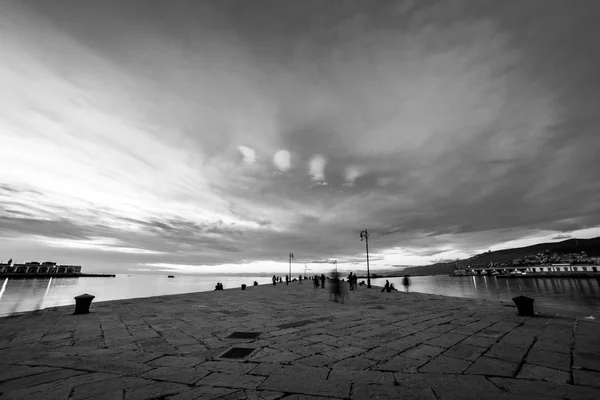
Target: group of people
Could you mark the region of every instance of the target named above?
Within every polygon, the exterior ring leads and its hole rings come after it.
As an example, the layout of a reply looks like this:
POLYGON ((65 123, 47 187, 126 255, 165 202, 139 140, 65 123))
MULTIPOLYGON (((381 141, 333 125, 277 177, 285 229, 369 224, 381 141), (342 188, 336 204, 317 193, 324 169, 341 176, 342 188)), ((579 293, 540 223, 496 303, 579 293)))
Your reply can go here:
POLYGON ((322 289, 323 288, 325 287, 325 282, 326 278, 324 274, 321 274, 321 276, 316 275, 312 277, 313 283, 314 288, 319 288, 319 282, 322 289))
MULTIPOLYGON (((405 275, 403 278, 402 283, 407 294, 409 292, 410 280, 409 275, 405 275)), ((391 285, 387 279, 386 282, 384 286, 381 291, 382 292, 391 292, 392 290, 396 290, 392 282, 392 284, 391 285)))
POLYGON ((348 277, 348 281, 350 289, 350 290, 354 290, 357 289, 358 285, 358 279, 357 275, 350 272, 350 273, 348 277))
MULTIPOLYGON (((283 279, 279 276, 277 276, 273 275, 272 280, 273 285, 283 282, 283 279)), ((288 275, 285 276, 285 282, 287 286, 292 280, 288 275)), ((304 280, 308 278, 301 276, 303 275, 299 275, 299 278, 298 276, 299 283, 302 283, 302 280, 304 280)))

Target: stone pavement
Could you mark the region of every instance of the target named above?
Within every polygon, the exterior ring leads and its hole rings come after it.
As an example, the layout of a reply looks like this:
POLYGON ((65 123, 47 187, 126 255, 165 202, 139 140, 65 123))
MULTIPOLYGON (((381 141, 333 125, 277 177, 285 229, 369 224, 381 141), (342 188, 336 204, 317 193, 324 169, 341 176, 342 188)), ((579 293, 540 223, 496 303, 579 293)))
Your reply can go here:
POLYGON ((514 308, 495 303, 424 294, 382 293, 376 288, 352 291, 344 304, 329 301, 328 289, 313 289, 312 283, 283 284, 180 295, 93 303, 90 314, 72 316, 73 306, 48 309, 0 319, 0 399, 13 399, 246 399, 600 399, 600 326, 597 322, 556 317, 518 317, 514 308), (219 357, 233 347, 249 348, 251 352, 245 359, 231 360, 219 357), (261 333, 256 339, 227 339, 235 331, 261 333))

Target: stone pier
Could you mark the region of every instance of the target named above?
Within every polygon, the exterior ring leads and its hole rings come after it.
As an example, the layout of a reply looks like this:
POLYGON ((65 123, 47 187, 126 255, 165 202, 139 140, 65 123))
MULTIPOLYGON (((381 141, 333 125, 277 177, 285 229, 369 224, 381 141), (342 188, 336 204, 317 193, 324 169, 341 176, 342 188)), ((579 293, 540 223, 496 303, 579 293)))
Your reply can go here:
POLYGON ((518 317, 515 308, 496 303, 413 293, 381 293, 379 289, 361 287, 341 303, 330 301, 327 289, 314 289, 309 282, 301 285, 295 282, 290 284, 250 286, 244 291, 239 289, 107 302, 97 297, 88 314, 72 315, 73 306, 43 310, 0 319, 0 399, 274 399, 507 399, 539 400, 554 399, 600 399, 600 323, 593 321, 568 319, 546 312, 546 316, 518 317))

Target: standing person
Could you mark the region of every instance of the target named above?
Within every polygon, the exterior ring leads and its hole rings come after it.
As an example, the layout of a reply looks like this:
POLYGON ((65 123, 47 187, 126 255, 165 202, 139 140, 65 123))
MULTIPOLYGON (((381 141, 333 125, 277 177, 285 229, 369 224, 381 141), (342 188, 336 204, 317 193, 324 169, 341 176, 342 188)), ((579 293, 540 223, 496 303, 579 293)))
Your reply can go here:
POLYGON ((276 285, 276 281, 277 279, 275 275, 273 275, 272 280, 272 282, 274 286, 276 285))
POLYGON ((354 289, 356 289, 357 291, 358 285, 358 278, 356 274, 353 275, 354 289))
POLYGON ((351 271, 350 274, 348 276, 349 289, 352 290, 353 290, 353 275, 351 271))
POLYGON ((409 275, 405 275, 403 279, 403 285, 405 289, 405 292, 408 293, 409 291, 409 287, 411 283, 410 282, 409 275))
POLYGON ((289 283, 289 277, 287 274, 285 278, 286 285, 290 284, 289 283))
POLYGON ((325 288, 325 276, 323 273, 320 278, 321 282, 321 288, 325 288))

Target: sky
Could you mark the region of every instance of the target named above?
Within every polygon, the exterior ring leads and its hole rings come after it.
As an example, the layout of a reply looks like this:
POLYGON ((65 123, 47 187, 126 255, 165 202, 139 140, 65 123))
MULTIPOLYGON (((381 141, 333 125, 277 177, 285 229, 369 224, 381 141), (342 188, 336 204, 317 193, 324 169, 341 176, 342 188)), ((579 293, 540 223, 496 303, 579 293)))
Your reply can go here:
POLYGON ((468 257, 486 251, 578 237, 600 237, 600 55, 597 51, 599 1, 595 0, 449 1, 94 1, 0 1, 0 259, 22 262, 34 260, 83 265, 85 272, 166 273, 286 272, 291 252, 295 270, 317 273, 331 268, 334 259, 342 269, 365 272, 365 245, 358 234, 368 228, 372 270, 468 257))

